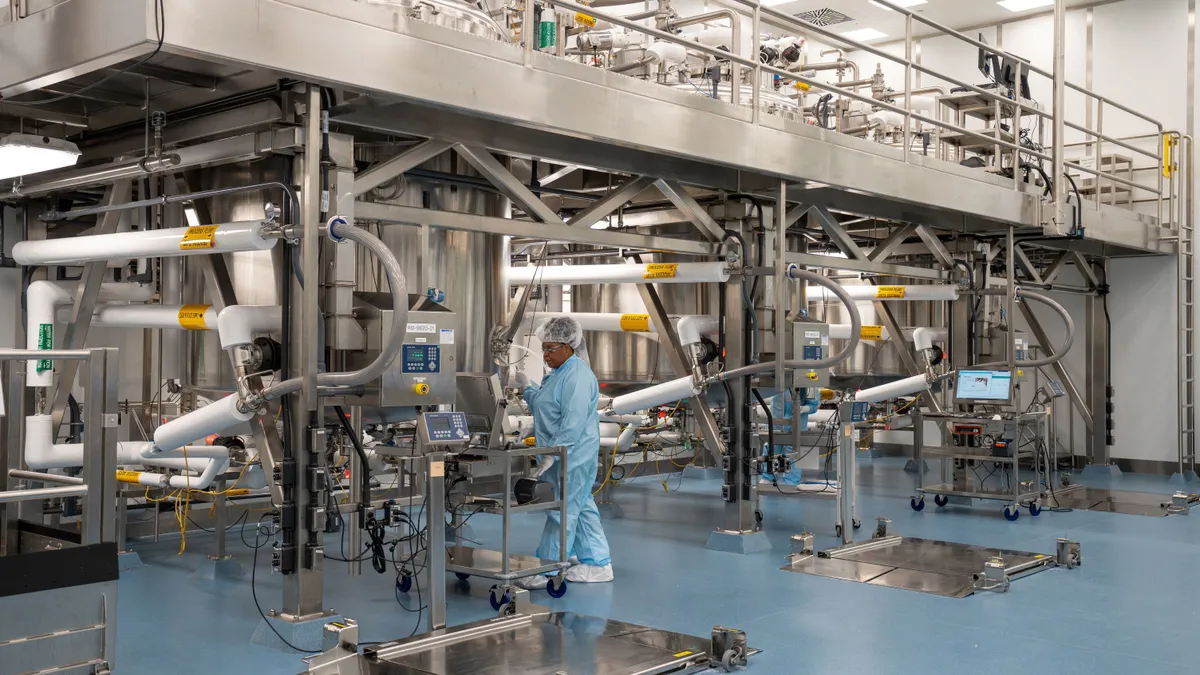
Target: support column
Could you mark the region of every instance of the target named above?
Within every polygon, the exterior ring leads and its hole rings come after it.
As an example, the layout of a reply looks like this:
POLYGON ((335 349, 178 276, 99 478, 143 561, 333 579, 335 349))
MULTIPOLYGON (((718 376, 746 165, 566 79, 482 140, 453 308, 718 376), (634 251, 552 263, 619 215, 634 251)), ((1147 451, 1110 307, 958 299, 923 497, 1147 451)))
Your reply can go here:
POLYGON ((1086 390, 1087 406, 1092 414, 1092 424, 1087 427, 1087 454, 1088 464, 1082 473, 1085 477, 1106 478, 1116 478, 1121 476, 1121 470, 1112 463, 1108 441, 1107 416, 1107 388, 1109 379, 1108 366, 1107 324, 1103 304, 1104 300, 1099 296, 1088 296, 1085 303, 1085 329, 1087 368, 1086 390))
MULTIPOLYGON (((754 446, 751 433, 749 399, 750 381, 744 377, 728 383, 727 393, 726 426, 729 430, 726 453, 722 459, 723 476, 722 495, 724 503, 723 526, 710 534, 706 549, 746 554, 769 551, 772 547, 756 518, 758 497, 753 464, 760 453, 754 446)), ((725 369, 729 370, 747 365, 749 352, 746 316, 740 279, 724 284, 725 302, 724 326, 725 344, 725 369)))

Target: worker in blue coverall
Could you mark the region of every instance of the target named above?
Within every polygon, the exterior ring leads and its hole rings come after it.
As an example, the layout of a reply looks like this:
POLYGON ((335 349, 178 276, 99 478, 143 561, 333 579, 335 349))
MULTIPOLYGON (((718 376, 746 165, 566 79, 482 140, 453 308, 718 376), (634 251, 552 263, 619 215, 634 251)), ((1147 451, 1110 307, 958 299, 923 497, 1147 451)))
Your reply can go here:
MULTIPOLYGON (((599 445, 598 382, 587 362, 581 326, 570 317, 557 317, 548 321, 538 332, 542 345, 543 361, 550 370, 539 385, 533 385, 524 373, 517 372, 513 378, 533 414, 535 440, 541 446, 565 446, 567 450, 567 523, 560 523, 560 513, 557 509, 547 512, 547 519, 536 554, 540 558, 557 560, 560 556, 560 528, 565 526, 568 556, 577 557, 578 563, 567 570, 566 579, 573 582, 607 582, 613 579, 609 548, 592 492, 598 469, 599 445)), ((553 456, 543 456, 539 463, 539 474, 558 488, 560 470, 553 456)), ((536 576, 520 580, 519 585, 526 588, 542 588, 548 584, 548 576, 536 576)))

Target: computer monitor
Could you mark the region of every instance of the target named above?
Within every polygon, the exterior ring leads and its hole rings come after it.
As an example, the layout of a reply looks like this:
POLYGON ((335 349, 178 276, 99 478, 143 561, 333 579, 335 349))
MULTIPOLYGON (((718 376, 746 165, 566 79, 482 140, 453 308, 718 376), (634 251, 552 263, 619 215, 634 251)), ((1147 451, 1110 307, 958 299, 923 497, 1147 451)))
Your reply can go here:
MULTIPOLYGON (((999 75, 999 60, 995 54, 987 50, 982 48, 978 49, 977 66, 981 73, 990 80, 999 75)), ((978 41, 986 45, 988 43, 981 32, 978 36, 978 41)))
POLYGON ((958 375, 955 395, 958 402, 992 404, 1008 402, 1011 398, 1012 388, 1012 375, 1010 371, 968 370, 959 370, 958 375))

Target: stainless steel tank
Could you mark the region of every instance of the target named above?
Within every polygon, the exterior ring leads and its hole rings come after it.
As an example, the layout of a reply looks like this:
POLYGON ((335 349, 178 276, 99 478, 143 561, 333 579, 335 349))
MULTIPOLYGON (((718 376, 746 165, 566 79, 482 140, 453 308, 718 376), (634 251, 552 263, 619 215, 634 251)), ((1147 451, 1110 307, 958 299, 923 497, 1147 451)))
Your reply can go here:
MULTIPOLYGON (((487 234, 399 224, 388 224, 372 230, 384 241, 397 257, 406 275, 410 293, 422 294, 432 287, 444 293, 443 305, 458 315, 460 328, 455 340, 459 372, 494 372, 489 343, 490 330, 500 321, 502 300, 508 296, 498 283, 496 260, 502 237, 487 234)), ((508 215, 509 208, 507 199, 493 192, 462 185, 406 178, 374 191, 370 198, 388 203, 499 217, 508 215)), ((462 161, 449 154, 422 165, 422 169, 471 177, 476 176, 462 161)), ((382 276, 373 260, 361 253, 358 268, 360 290, 375 291, 382 276)))
POLYGON ((391 6, 401 12, 407 17, 469 33, 489 39, 511 41, 511 34, 486 12, 471 4, 458 0, 365 0, 367 4, 391 6))

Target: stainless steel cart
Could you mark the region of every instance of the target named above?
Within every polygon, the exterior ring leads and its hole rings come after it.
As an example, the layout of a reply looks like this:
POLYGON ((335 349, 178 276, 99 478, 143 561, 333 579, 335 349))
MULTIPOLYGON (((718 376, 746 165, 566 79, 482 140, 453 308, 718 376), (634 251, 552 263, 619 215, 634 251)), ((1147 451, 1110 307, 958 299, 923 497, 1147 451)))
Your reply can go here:
POLYGON ((924 473, 918 470, 916 493, 910 503, 914 510, 921 511, 925 506, 924 496, 933 495, 936 506, 946 506, 951 498, 1005 501, 1004 514, 1009 521, 1016 521, 1023 505, 1034 517, 1041 512, 1042 487, 1048 483, 1050 472, 1048 452, 1043 451, 1048 434, 1048 411, 1009 414, 998 419, 993 416, 945 413, 922 413, 917 411, 913 413, 914 444, 916 465, 921 468, 923 459, 943 459, 939 483, 926 486, 924 473), (923 423, 925 419, 937 422, 947 443, 940 448, 924 447, 923 423), (1002 468, 1009 481, 1008 486, 1000 489, 986 489, 982 485, 1002 468), (976 477, 968 462, 992 466, 991 472, 982 481, 976 477), (991 427, 1005 427, 1014 430, 1010 438, 1001 439, 987 432, 991 427), (975 445, 953 444, 954 437, 968 438, 973 434, 979 438, 975 445), (1032 450, 1023 440, 1030 431, 1033 435, 1032 450), (1021 462, 1029 462, 1033 468, 1022 472, 1021 462), (1000 447, 1001 441, 1011 441, 1015 447, 1000 447))
POLYGON ((558 560, 549 560, 531 556, 510 553, 510 537, 511 517, 516 514, 559 509, 561 523, 567 520, 566 482, 567 468, 567 450, 565 446, 548 447, 521 447, 494 449, 470 449, 468 453, 494 460, 501 466, 503 492, 495 499, 479 499, 469 502, 478 506, 478 511, 500 515, 502 520, 501 551, 461 545, 461 537, 455 536, 455 544, 446 548, 446 570, 464 579, 474 576, 501 582, 491 590, 493 609, 502 610, 512 596, 508 591, 515 580, 556 571, 560 571, 547 588, 552 597, 560 597, 567 591, 563 571, 570 565, 567 559, 566 528, 560 527, 560 554, 558 560), (513 495, 513 459, 537 455, 557 455, 559 469, 558 498, 552 501, 517 504, 513 495))

